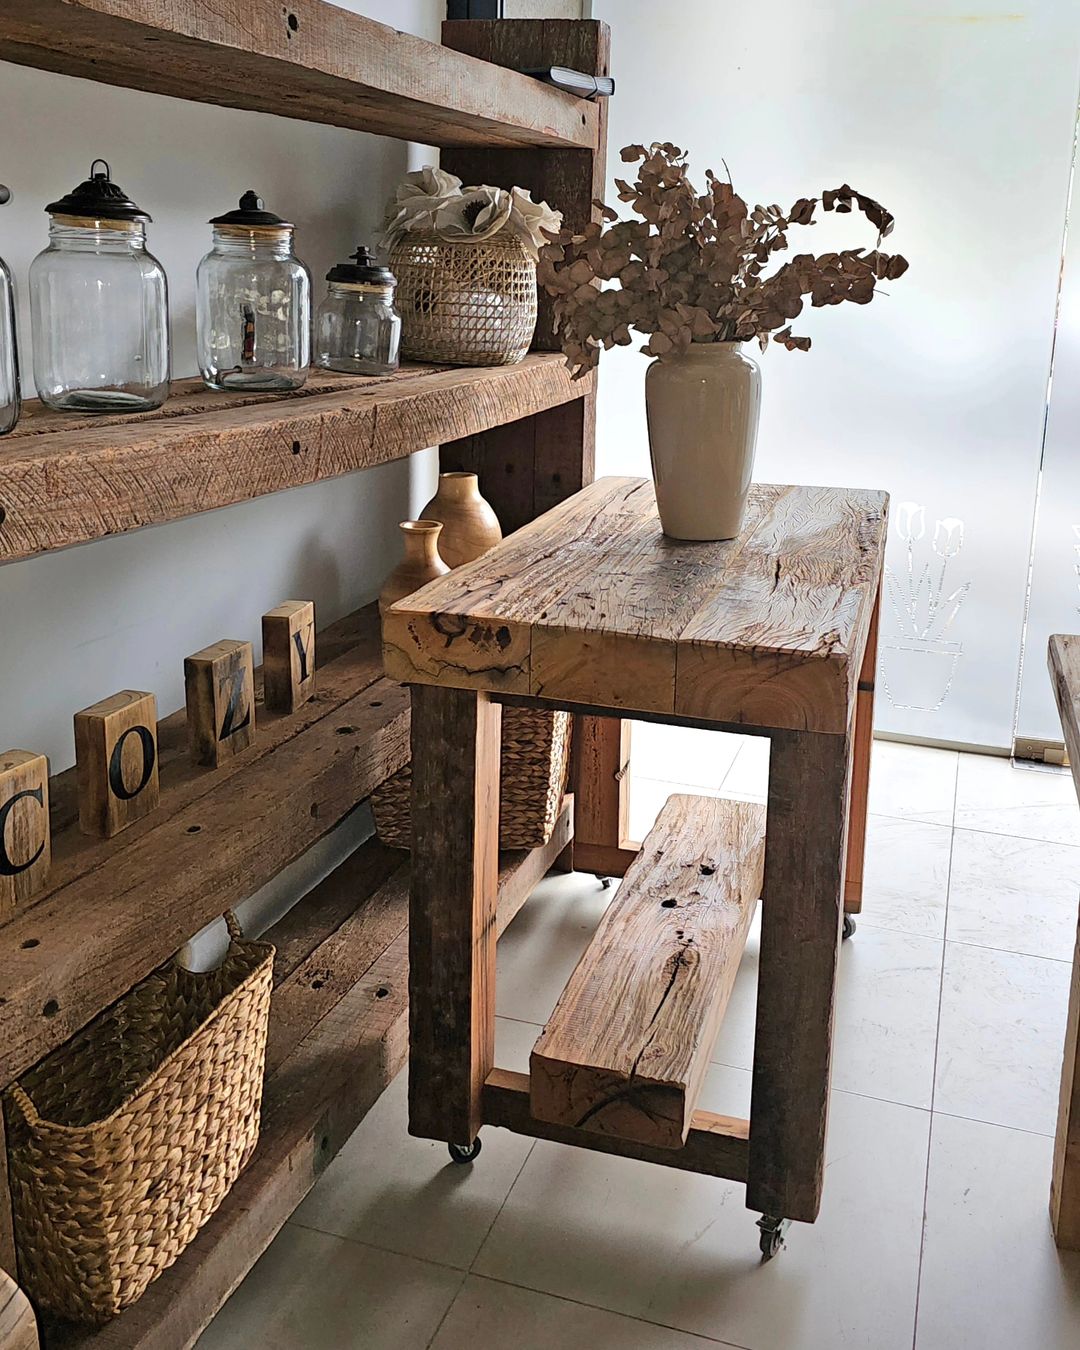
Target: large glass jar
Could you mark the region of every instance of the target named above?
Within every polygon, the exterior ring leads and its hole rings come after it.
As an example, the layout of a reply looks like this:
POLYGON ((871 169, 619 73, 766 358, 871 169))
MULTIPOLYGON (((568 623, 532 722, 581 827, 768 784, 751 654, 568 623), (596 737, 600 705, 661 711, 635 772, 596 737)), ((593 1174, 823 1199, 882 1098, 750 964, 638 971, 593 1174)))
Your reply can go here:
MULTIPOLYGON (((0 257, 0 436, 13 429, 18 420, 20 411, 20 391, 16 336, 14 290, 11 274, 4 261, 0 257)), ((4 185, 0 185, 0 206, 10 199, 10 192, 4 185)))
POLYGON ((91 165, 91 177, 45 210, 51 215, 48 247, 31 263, 30 280, 34 377, 40 399, 57 410, 102 411, 138 411, 156 408, 166 400, 169 386, 169 338, 167 284, 163 267, 146 249, 145 224, 150 218, 112 181, 108 164, 100 160, 91 165))
POLYGON ((308 269, 293 253, 293 225, 264 209, 262 200, 249 190, 240 200, 239 208, 213 220, 213 248, 200 262, 197 273, 197 319, 199 364, 204 381, 214 389, 291 390, 303 385, 310 361, 311 285, 308 269))
POLYGON ((393 306, 395 278, 390 270, 377 264, 371 252, 362 245, 352 256, 353 262, 336 265, 327 274, 328 292, 318 309, 315 327, 315 364, 321 367, 352 374, 386 374, 398 368, 401 321, 393 306))

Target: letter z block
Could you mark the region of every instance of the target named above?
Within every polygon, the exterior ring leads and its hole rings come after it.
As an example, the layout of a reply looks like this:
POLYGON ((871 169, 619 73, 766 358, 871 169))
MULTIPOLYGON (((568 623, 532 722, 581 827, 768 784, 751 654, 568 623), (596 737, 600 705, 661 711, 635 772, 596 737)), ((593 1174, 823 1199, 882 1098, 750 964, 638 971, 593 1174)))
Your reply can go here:
POLYGON ((188 732, 192 758, 196 764, 213 767, 246 748, 254 740, 255 716, 253 670, 253 651, 251 643, 234 640, 222 640, 184 660, 188 732))

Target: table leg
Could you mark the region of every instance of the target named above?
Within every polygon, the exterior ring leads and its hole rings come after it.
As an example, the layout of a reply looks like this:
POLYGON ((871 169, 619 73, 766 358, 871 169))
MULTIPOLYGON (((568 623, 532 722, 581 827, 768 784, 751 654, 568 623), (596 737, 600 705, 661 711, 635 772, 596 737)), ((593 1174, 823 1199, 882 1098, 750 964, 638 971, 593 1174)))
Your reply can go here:
POLYGON ((881 595, 879 590, 871 619, 868 638, 857 686, 852 754, 851 791, 844 903, 845 912, 853 914, 861 912, 868 805, 868 792, 873 729, 874 699, 878 641, 878 627, 881 595))
POLYGON ((747 1206, 771 1216, 812 1222, 817 1216, 821 1197, 828 1104, 835 977, 841 925, 850 747, 848 736, 778 730, 772 734, 747 1191, 747 1206))
POLYGON ((494 1062, 495 956, 498 879, 499 783, 501 708, 484 693, 414 684, 412 688, 412 832, 409 949, 410 1056, 409 1061, 409 1130, 414 1135, 470 1146, 481 1128, 481 1091, 494 1062))
POLYGON ((1051 1195, 1051 1216, 1056 1244, 1062 1249, 1080 1250, 1080 928, 1078 932, 1073 964, 1054 1156, 1051 1195))
POLYGON ((575 828, 574 865, 578 870, 623 875, 638 850, 628 838, 629 794, 629 771, 631 723, 624 719, 583 715, 575 717, 574 732, 575 778, 575 828))

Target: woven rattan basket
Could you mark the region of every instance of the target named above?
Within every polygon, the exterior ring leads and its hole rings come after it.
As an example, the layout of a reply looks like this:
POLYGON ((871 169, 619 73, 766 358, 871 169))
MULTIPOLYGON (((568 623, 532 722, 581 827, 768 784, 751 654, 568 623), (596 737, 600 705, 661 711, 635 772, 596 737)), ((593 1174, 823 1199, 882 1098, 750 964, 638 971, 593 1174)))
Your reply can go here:
MULTIPOLYGON (((565 712, 526 708, 504 707, 502 721, 500 810, 500 848, 538 848, 549 840, 557 819, 568 777, 571 715, 565 712)), ((401 848, 411 847, 411 770, 407 767, 388 779, 371 797, 378 837, 389 846, 401 848)))
POLYGON ((446 242, 433 233, 408 233, 391 248, 388 261, 397 279, 396 306, 402 318, 402 353, 408 358, 421 361, 483 366, 517 363, 528 353, 537 320, 536 265, 516 236, 506 230, 480 242, 446 242))
POLYGON ((175 1261, 220 1204, 253 1151, 258 1135, 273 957, 270 944, 243 941, 230 915, 231 946, 221 967, 203 974, 188 972, 174 962, 160 968, 24 1076, 4 1097, 20 1282, 38 1309, 81 1322, 103 1322, 137 1299, 153 1279, 175 1261))

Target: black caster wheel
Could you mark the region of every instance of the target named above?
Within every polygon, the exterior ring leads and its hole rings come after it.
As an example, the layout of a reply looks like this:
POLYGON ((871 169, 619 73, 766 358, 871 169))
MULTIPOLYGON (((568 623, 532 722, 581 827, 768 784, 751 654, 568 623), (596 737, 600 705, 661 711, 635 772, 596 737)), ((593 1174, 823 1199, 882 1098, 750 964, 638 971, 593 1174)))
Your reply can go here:
POLYGON ((763 1215, 757 1222, 760 1231, 759 1246, 763 1263, 772 1259, 781 1249, 785 1243, 785 1235, 790 1223, 790 1220, 763 1215))
POLYGON ((453 1163, 461 1165, 471 1164, 480 1154, 482 1146, 481 1140, 477 1138, 472 1144, 467 1146, 452 1144, 448 1145, 449 1156, 453 1163))
POLYGON ((846 941, 856 932, 856 923, 854 917, 849 914, 845 914, 843 919, 842 940, 846 941))
POLYGON ((605 876, 600 878, 600 882, 602 889, 610 889, 613 883, 611 876, 605 876))

